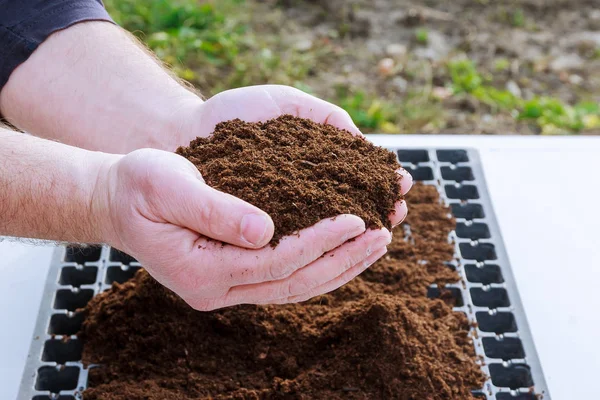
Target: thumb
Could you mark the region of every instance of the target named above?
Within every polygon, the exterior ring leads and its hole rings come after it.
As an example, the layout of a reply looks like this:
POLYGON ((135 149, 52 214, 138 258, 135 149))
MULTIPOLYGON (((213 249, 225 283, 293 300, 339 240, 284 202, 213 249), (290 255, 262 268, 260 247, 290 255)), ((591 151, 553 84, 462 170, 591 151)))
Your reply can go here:
POLYGON ((269 215, 260 209, 238 198, 215 189, 205 184, 201 175, 193 164, 181 156, 161 152, 162 156, 153 166, 153 194, 148 201, 151 208, 156 215, 170 223, 187 228, 208 237, 242 247, 253 248, 259 248, 265 246, 272 238, 274 231, 274 224, 269 215))

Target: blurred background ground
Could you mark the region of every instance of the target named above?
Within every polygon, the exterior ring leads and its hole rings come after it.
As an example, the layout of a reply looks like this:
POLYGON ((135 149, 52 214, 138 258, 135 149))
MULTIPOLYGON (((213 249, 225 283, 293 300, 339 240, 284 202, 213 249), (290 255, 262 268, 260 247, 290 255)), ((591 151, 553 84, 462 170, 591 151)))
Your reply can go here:
POLYGON ((540 134, 600 134, 600 3, 596 0, 203 0, 105 0, 105 4, 117 22, 138 36, 183 78, 192 83, 207 97, 226 89, 253 84, 274 83, 291 85, 345 107, 363 131, 391 133, 540 134))

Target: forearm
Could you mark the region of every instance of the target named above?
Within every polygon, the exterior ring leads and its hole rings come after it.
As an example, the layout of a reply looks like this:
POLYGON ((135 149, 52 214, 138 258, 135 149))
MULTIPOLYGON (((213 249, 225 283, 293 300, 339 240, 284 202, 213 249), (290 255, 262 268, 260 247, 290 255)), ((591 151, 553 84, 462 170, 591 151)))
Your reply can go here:
POLYGON ((106 204, 95 191, 96 182, 104 165, 119 156, 87 151, 0 128, 0 235, 74 242, 100 243, 105 240, 102 226, 104 210, 102 204, 106 204))
POLYGON ((137 148, 150 147, 172 150, 183 143, 178 139, 181 132, 190 130, 195 121, 189 117, 202 102, 199 97, 181 85, 173 78, 121 28, 105 22, 85 22, 53 34, 32 54, 30 58, 13 72, 7 84, 0 93, 0 109, 5 118, 20 129, 42 137, 54 139, 79 147, 117 153, 125 153, 137 148))

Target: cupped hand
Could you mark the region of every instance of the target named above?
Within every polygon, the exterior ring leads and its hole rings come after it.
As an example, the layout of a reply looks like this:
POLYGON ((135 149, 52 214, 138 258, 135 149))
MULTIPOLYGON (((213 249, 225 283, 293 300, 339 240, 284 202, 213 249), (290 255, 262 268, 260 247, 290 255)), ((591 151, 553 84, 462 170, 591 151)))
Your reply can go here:
MULTIPOLYGON (((207 137, 213 132, 216 125, 220 122, 238 118, 247 122, 265 121, 286 114, 309 119, 319 123, 329 124, 348 131, 357 136, 363 136, 346 111, 340 107, 308 94, 292 87, 280 85, 260 85, 234 89, 222 92, 212 97, 202 104, 194 119, 196 123, 192 129, 188 130, 180 140, 182 144, 187 144, 198 136, 207 137)), ((407 207, 404 201, 396 203, 395 212, 388 217, 394 226, 403 221, 407 214, 407 207)), ((413 183, 412 177, 404 168, 398 171, 400 181, 401 191, 403 195, 409 191, 413 183)))
POLYGON ((101 226, 109 244, 130 254, 140 261, 152 276, 198 310, 209 310, 243 303, 260 304, 296 302, 333 290, 349 281, 382 256, 391 240, 391 234, 387 229, 365 231, 364 222, 356 216, 344 215, 322 221, 301 231, 299 235, 284 237, 276 247, 266 246, 274 231, 273 223, 269 216, 259 209, 239 199, 209 187, 193 164, 176 154, 152 149, 142 149, 114 159, 103 168, 96 189, 97 209, 110 210, 103 220, 110 222, 101 226))
MULTIPOLYGON (((261 210, 239 199, 209 187, 194 165, 178 155, 158 150, 143 149, 136 151, 108 164, 98 185, 105 194, 110 223, 107 231, 108 243, 136 257, 156 279, 179 295, 197 310, 209 310, 239 304, 261 304, 299 302, 333 290, 348 282, 385 254, 392 235, 386 229, 366 230, 363 220, 354 215, 345 215, 323 220, 293 236, 284 237, 276 247, 266 246, 272 237, 274 230, 272 219, 261 210)), ((198 136, 208 137, 217 123, 237 118, 250 122, 263 121, 287 114, 310 119, 319 123, 328 123, 358 135, 362 135, 343 109, 293 88, 282 86, 267 85, 243 88, 223 92, 209 99, 195 111, 193 128, 178 138, 183 146, 198 136)), ((407 211, 404 201, 398 202, 389 219, 395 226, 405 218, 407 211)), ((402 195, 412 187, 412 177, 401 168, 399 175, 402 195)))

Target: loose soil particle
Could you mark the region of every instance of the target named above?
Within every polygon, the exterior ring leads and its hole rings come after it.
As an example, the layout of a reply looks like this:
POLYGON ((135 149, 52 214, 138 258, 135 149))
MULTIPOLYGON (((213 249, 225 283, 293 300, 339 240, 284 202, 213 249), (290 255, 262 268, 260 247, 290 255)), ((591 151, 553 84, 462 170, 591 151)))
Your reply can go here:
POLYGON ((194 311, 178 297, 157 283, 144 271, 140 271, 133 279, 93 298, 86 308, 87 316, 80 335, 84 342, 83 363, 98 363, 103 366, 91 370, 89 387, 84 394, 86 400, 279 399, 472 399, 471 390, 481 388, 485 378, 476 362, 467 319, 462 313, 453 312, 447 295, 443 300, 426 298, 428 284, 458 281, 458 274, 442 262, 451 260, 453 252, 446 237, 455 224, 448 216, 448 210, 440 204, 435 187, 416 185, 409 195, 411 213, 404 225, 396 228, 389 253, 366 272, 342 288, 304 303, 279 306, 240 306, 206 313, 194 311))
POLYGON ((323 219, 349 213, 361 217, 369 228, 392 228, 388 216, 394 209, 394 204, 401 199, 399 183, 399 176, 394 172, 400 167, 394 154, 344 130, 287 115, 266 122, 248 123, 237 119, 218 124, 210 138, 198 138, 190 143, 189 147, 180 147, 177 152, 195 164, 208 185, 249 202, 271 215, 276 230, 271 244, 276 245, 281 238, 310 226, 323 219))

